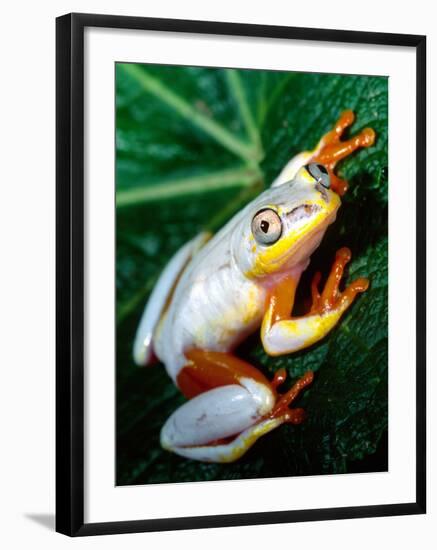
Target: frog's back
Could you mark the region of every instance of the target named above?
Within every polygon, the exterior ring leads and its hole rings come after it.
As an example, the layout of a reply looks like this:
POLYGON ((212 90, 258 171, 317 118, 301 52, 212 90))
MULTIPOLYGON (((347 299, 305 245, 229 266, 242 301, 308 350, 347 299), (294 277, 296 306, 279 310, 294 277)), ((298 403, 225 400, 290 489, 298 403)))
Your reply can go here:
POLYGON ((210 237, 209 233, 203 232, 194 238, 177 251, 167 264, 161 275, 150 296, 142 315, 135 337, 133 351, 133 355, 135 362, 139 365, 146 365, 151 361, 153 354, 153 339, 156 328, 165 310, 166 305, 170 299, 179 277, 190 260, 210 237))
POLYGON ((192 259, 182 274, 170 303, 155 334, 154 349, 159 359, 164 362, 169 375, 174 379, 186 362, 184 351, 193 348, 216 351, 229 351, 237 345, 260 325, 262 317, 262 307, 265 297, 264 290, 243 275, 232 257, 229 232, 233 230, 232 226, 220 232, 203 247, 192 259))

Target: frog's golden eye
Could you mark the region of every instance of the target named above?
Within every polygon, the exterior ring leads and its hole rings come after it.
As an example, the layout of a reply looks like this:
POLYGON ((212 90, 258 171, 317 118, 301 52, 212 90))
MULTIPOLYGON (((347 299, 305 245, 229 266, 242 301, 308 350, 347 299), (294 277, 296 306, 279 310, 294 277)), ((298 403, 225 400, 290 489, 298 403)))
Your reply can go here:
POLYGON ((282 231, 282 223, 278 214, 273 209, 262 209, 253 218, 251 228, 256 241, 260 244, 267 245, 274 244, 280 238, 282 231))
POLYGON ((316 163, 311 163, 306 167, 311 176, 316 180, 316 182, 320 184, 327 189, 331 188, 330 187, 330 177, 328 171, 324 165, 316 163))

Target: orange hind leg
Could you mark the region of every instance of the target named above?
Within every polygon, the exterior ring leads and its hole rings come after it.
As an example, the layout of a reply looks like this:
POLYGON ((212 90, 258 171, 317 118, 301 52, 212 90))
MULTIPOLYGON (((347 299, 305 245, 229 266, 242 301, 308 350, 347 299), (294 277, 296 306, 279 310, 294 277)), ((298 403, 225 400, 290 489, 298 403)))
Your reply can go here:
POLYGON ((230 353, 206 351, 197 349, 192 349, 185 354, 190 363, 182 369, 177 378, 178 385, 182 393, 189 399, 217 387, 235 384, 244 385, 244 380, 251 380, 268 388, 274 396, 275 406, 266 416, 273 417, 282 416, 285 422, 297 424, 304 420, 303 409, 290 409, 289 406, 303 389, 313 381, 313 371, 306 372, 293 386, 289 391, 282 395, 278 393, 277 389, 286 379, 286 369, 279 369, 275 374, 271 382, 256 368, 249 363, 238 358, 230 353))
POLYGON ((304 418, 304 410, 288 408, 298 395, 314 378, 311 372, 306 373, 289 391, 282 395, 278 394, 277 388, 285 379, 285 369, 278 370, 271 382, 253 366, 237 358, 231 354, 198 350, 190 350, 185 354, 189 362, 178 376, 177 381, 181 391, 190 399, 169 417, 161 431, 161 444, 164 448, 187 458, 209 462, 233 462, 239 458, 262 436, 284 423, 300 424, 304 418))

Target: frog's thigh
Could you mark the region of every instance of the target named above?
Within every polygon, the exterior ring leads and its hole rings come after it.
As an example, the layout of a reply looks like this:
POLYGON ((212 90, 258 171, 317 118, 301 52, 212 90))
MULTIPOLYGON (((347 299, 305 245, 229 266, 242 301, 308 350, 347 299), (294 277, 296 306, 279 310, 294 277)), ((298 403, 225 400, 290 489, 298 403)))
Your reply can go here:
POLYGON ((233 385, 218 387, 201 394, 185 403, 170 416, 163 428, 161 434, 161 442, 164 448, 173 450, 178 447, 205 445, 217 440, 233 436, 240 433, 250 426, 262 416, 261 403, 265 398, 262 389, 251 391, 240 385, 234 384, 233 385))
POLYGON ((173 413, 167 421, 161 431, 161 443, 163 447, 185 457, 213 462, 229 462, 237 459, 262 435, 279 425, 284 420, 272 419, 261 420, 273 409, 276 400, 269 382, 259 371, 249 364, 227 353, 211 352, 193 350, 186 354, 191 364, 183 370, 178 378, 178 384, 185 395, 193 398, 173 413), (216 440, 237 436, 232 442, 218 445, 216 440))

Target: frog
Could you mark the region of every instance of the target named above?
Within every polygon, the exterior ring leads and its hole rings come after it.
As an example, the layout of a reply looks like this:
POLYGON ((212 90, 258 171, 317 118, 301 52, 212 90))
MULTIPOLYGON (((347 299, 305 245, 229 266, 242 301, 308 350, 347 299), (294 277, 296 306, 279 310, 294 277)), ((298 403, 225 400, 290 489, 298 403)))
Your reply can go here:
POLYGON ((367 290, 370 281, 362 276, 341 289, 346 266, 351 259, 351 251, 347 247, 339 248, 322 290, 320 272, 315 273, 311 283, 311 308, 301 316, 292 316, 297 288, 303 272, 307 269, 312 255, 321 243, 328 228, 334 221, 349 183, 336 174, 336 164, 360 148, 374 145, 375 131, 368 127, 349 139, 344 139, 344 133, 356 117, 350 109, 342 113, 330 131, 323 135, 313 150, 301 152, 288 161, 270 186, 246 205, 213 236, 203 231, 177 251, 163 270, 147 302, 134 339, 133 356, 136 363, 145 366, 160 360, 173 382, 187 399, 165 422, 160 432, 160 443, 163 448, 187 459, 213 463, 230 463, 239 459, 263 436, 284 424, 299 425, 305 420, 305 410, 292 406, 298 396, 313 382, 314 373, 308 370, 285 392, 279 391, 287 376, 285 368, 277 369, 271 380, 257 367, 237 356, 236 349, 250 335, 259 329, 263 350, 272 357, 295 353, 310 347, 327 336, 360 294, 367 290))

